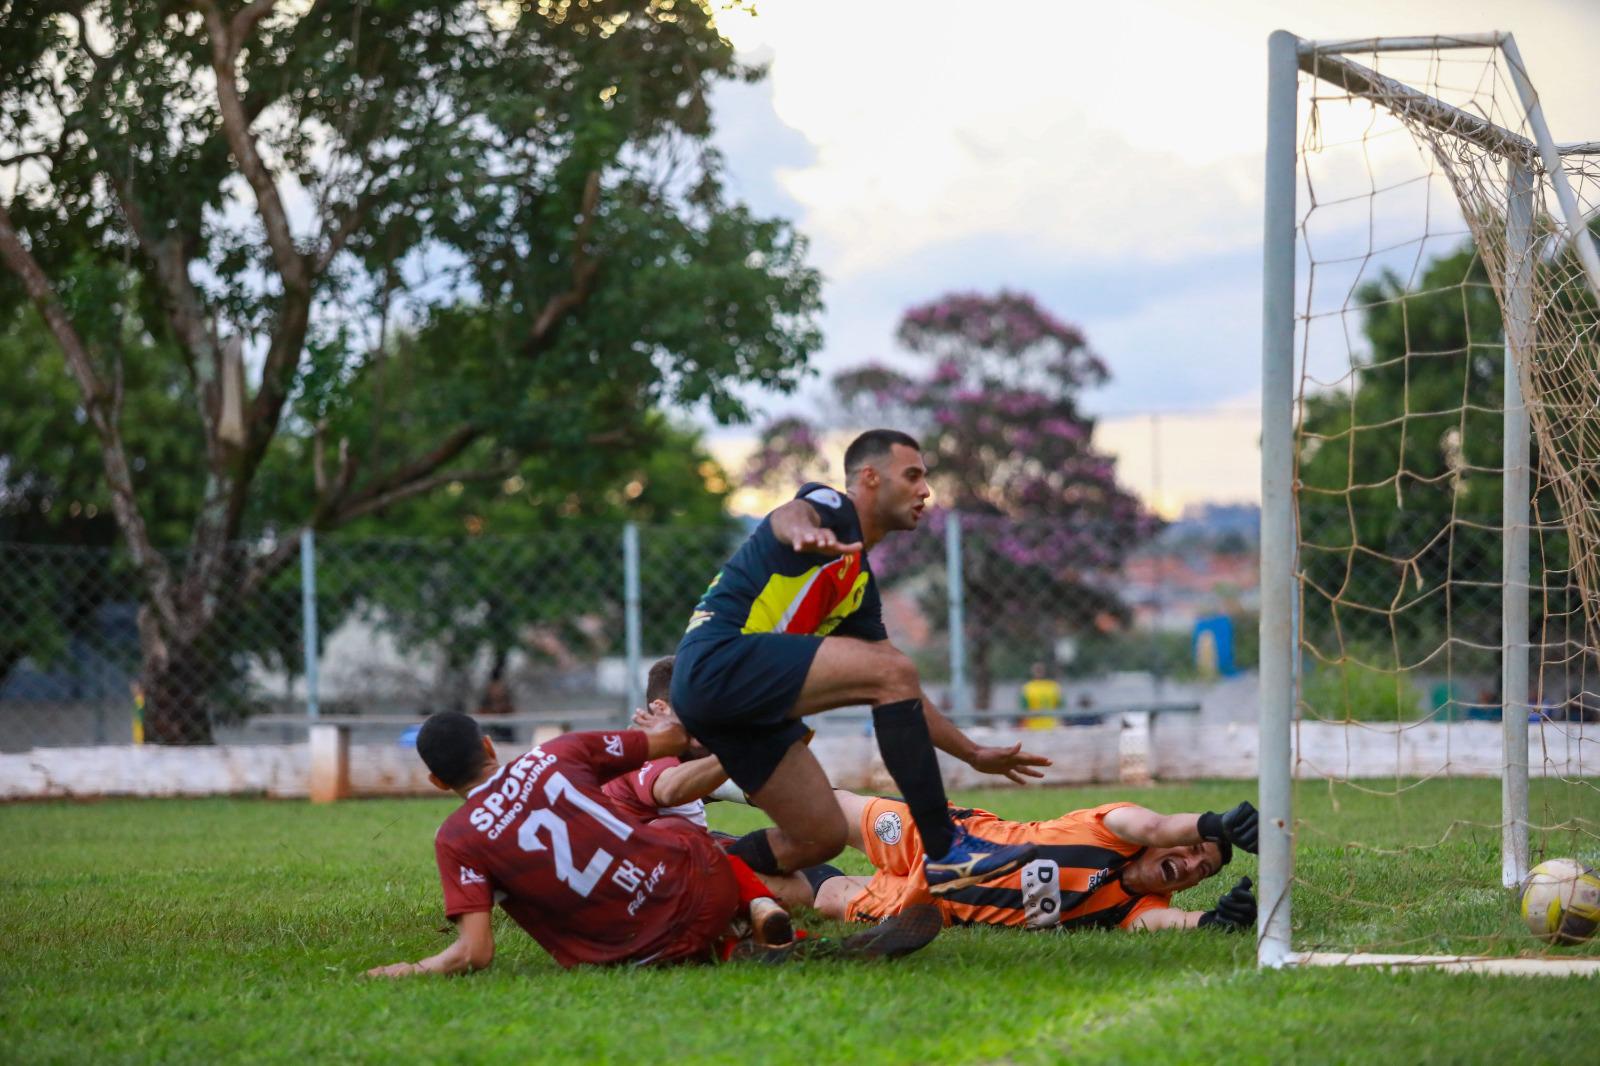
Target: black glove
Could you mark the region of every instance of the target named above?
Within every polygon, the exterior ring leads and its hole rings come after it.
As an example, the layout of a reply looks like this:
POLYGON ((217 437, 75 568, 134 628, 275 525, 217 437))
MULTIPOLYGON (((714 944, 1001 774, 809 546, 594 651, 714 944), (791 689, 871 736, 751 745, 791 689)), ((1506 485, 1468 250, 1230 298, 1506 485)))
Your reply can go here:
MULTIPOLYGON (((1249 853, 1256 854, 1258 841, 1258 814, 1253 805, 1245 801, 1223 814, 1208 811, 1199 816, 1198 829, 1203 839, 1240 847, 1249 853)), ((1224 863, 1231 859, 1231 849, 1225 847, 1224 863)))
POLYGON ((1248 930, 1255 925, 1257 916, 1257 902, 1251 890, 1252 883, 1250 877, 1244 877, 1227 893, 1219 898, 1217 907, 1202 914, 1197 925, 1202 928, 1214 926, 1221 931, 1232 932, 1248 930))

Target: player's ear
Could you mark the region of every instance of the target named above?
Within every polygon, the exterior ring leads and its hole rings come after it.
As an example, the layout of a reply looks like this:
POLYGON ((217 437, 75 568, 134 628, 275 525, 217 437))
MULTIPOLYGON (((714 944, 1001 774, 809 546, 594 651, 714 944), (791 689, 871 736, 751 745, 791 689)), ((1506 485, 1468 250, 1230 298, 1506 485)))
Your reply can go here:
POLYGON ((486 758, 490 764, 498 765, 498 758, 496 750, 491 739, 486 735, 482 737, 482 742, 486 758))
POLYGON ((447 785, 435 774, 431 772, 428 775, 428 780, 433 786, 442 791, 454 791, 451 787, 447 785))
POLYGON ((649 702, 649 709, 656 713, 673 713, 671 706, 666 700, 660 699, 656 699, 649 702))

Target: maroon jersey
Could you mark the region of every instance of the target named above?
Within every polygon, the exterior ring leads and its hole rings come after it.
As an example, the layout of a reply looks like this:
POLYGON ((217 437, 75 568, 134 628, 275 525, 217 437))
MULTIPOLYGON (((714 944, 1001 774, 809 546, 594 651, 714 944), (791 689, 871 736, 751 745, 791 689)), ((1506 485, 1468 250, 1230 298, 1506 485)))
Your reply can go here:
POLYGON ((675 940, 704 908, 706 862, 690 832, 641 825, 618 816, 605 802, 600 788, 606 780, 638 768, 645 760, 649 743, 642 731, 574 733, 555 738, 506 765, 470 793, 465 803, 447 818, 436 835, 435 847, 448 917, 490 910, 496 903, 563 966, 649 960, 675 951, 675 940))
POLYGON ((708 827, 704 802, 698 799, 676 806, 657 806, 653 791, 655 782, 665 771, 681 764, 679 759, 670 756, 645 762, 638 769, 613 778, 602 787, 607 801, 613 809, 641 823, 647 823, 665 818, 681 818, 701 828, 708 827))

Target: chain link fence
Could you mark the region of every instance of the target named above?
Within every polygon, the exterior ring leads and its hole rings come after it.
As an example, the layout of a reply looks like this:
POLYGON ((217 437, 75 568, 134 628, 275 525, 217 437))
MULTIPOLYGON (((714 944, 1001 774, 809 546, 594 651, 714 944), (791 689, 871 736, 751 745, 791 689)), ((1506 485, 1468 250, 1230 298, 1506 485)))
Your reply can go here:
MULTIPOLYGON (((438 540, 326 537, 302 544, 299 555, 242 545, 198 638, 152 650, 151 625, 141 626, 140 575, 121 551, 0 544, 0 749, 142 743, 279 743, 302 738, 309 716, 373 716, 376 733, 404 734, 394 721, 452 709, 484 714, 623 717, 641 698, 644 667, 673 650, 696 600, 751 526, 733 521, 722 527, 571 527, 536 535, 438 540), (276 570, 247 582, 253 565, 270 556, 280 560, 276 570)), ((962 515, 956 534, 947 516, 931 516, 920 532, 892 537, 873 551, 891 637, 918 662, 931 695, 956 715, 1008 725, 1025 717, 1042 726, 1192 698, 1196 679, 1252 669, 1257 561, 1251 543, 1183 538, 1176 527, 1131 547, 1120 532, 962 515)))

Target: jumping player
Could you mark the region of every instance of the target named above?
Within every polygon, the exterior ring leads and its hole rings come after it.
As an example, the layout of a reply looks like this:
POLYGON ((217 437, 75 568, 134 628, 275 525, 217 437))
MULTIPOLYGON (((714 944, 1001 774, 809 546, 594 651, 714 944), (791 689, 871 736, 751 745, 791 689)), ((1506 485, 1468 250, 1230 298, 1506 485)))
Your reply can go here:
POLYGON ((704 831, 675 819, 644 827, 618 816, 605 804, 600 786, 611 777, 634 771, 647 760, 683 752, 688 740, 682 726, 671 714, 641 714, 640 729, 569 734, 551 740, 503 767, 475 720, 460 713, 430 716, 421 728, 416 745, 436 786, 461 795, 464 804, 447 818, 434 839, 447 916, 457 924, 457 940, 442 952, 420 961, 375 968, 370 977, 486 969, 495 954, 490 913, 496 902, 563 967, 585 964, 657 964, 710 959, 736 917, 746 913, 762 944, 781 944, 793 938, 789 919, 767 890, 739 860, 726 856, 704 831))
POLYGON ((999 845, 970 833, 950 819, 935 746, 980 769, 1022 782, 1050 760, 1011 748, 979 747, 942 716, 923 694, 915 665, 889 643, 867 553, 890 532, 916 529, 931 493, 917 441, 902 432, 880 429, 861 434, 844 456, 847 493, 813 482, 767 516, 715 577, 694 612, 677 651, 670 701, 690 733, 716 755, 735 783, 772 818, 775 827, 742 836, 731 851, 760 873, 775 874, 826 861, 844 848, 849 830, 822 768, 803 742, 804 716, 844 706, 870 704, 880 751, 927 848, 924 883, 933 894, 946 893, 1015 869, 1033 857, 1032 844, 999 845))
MULTIPOLYGON (((1125 801, 1071 812, 1050 821, 1014 823, 979 809, 952 811, 956 820, 989 840, 1035 843, 1038 857, 1018 870, 945 895, 935 900, 948 925, 988 924, 1033 929, 1119 928, 1126 929, 1203 928, 1235 931, 1253 928, 1257 909, 1249 878, 1242 878, 1210 912, 1173 909, 1170 896, 1217 874, 1231 859, 1234 846, 1254 854, 1257 844, 1257 813, 1247 801, 1226 812, 1160 814, 1125 801)), ((865 853, 877 871, 871 878, 847 876, 832 866, 814 867, 780 881, 765 877, 789 907, 810 904, 826 917, 855 921, 880 921, 923 897, 921 840, 905 803, 841 791, 836 794, 851 823, 850 845, 865 853)))

